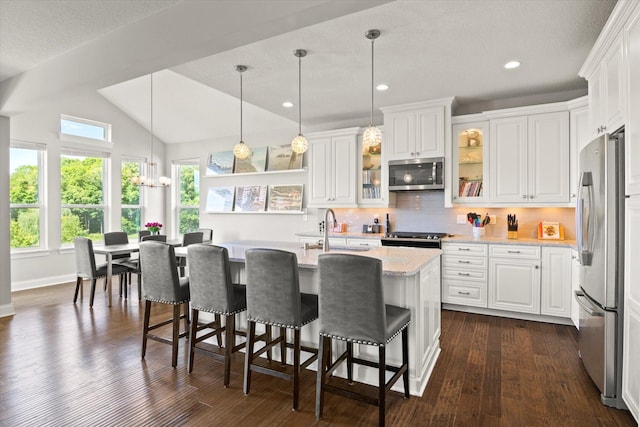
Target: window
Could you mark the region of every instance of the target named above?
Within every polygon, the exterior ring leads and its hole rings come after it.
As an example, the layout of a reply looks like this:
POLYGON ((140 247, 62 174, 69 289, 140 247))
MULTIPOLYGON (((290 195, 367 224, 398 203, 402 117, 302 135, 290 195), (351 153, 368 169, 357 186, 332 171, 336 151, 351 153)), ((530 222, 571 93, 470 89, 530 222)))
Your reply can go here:
POLYGON ((90 238, 95 241, 103 241, 105 210, 105 183, 106 160, 101 153, 86 153, 69 151, 61 154, 61 243, 66 244, 72 243, 75 236, 82 236, 90 238))
POLYGON ((61 115, 60 122, 60 133, 64 135, 68 135, 76 137, 88 138, 100 141, 111 142, 111 125, 109 124, 99 122, 65 115, 61 115))
POLYGON ((141 229, 142 207, 141 187, 132 184, 131 177, 142 175, 142 161, 132 160, 123 160, 121 167, 121 230, 126 232, 130 237, 137 241, 137 232, 141 229))
POLYGON ((199 165, 197 161, 180 161, 175 164, 177 175, 177 215, 178 233, 183 234, 187 232, 195 231, 199 226, 199 208, 200 204, 199 199, 199 165))
POLYGON ((43 147, 38 144, 24 143, 16 143, 12 141, 10 150, 10 245, 12 249, 38 248, 44 246, 44 209, 43 202, 44 198, 43 185, 43 147))

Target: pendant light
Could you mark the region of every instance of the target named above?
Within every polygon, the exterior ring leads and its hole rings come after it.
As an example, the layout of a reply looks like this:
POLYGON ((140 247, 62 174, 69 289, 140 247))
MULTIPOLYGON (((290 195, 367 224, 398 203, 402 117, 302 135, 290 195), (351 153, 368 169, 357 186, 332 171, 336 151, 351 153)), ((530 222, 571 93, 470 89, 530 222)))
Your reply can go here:
POLYGON ((233 151, 234 156, 239 159, 244 159, 250 156, 251 151, 249 147, 244 143, 243 138, 243 108, 242 73, 246 71, 247 67, 243 65, 237 65, 235 68, 239 74, 240 78, 240 142, 234 146, 233 151))
POLYGON ((150 158, 146 165, 147 173, 146 175, 139 175, 131 177, 131 183, 138 186, 153 187, 168 187, 171 183, 170 178, 163 176, 157 177, 157 164, 154 160, 154 142, 153 121, 154 117, 153 110, 153 73, 150 76, 150 124, 151 146, 150 158))
POLYGON ((381 34, 379 30, 371 29, 365 33, 365 37, 371 41, 371 109, 370 122, 369 126, 365 131, 363 135, 363 147, 369 147, 376 146, 382 142, 382 135, 380 129, 373 125, 374 95, 374 42, 381 34))
POLYGON ((299 115, 298 119, 299 125, 299 132, 297 136, 292 140, 291 145, 293 151, 298 154, 301 154, 307 151, 308 145, 308 141, 304 136, 301 131, 301 58, 307 55, 307 50, 299 49, 294 52, 294 54, 298 59, 299 64, 298 71, 298 83, 299 94, 298 105, 299 115))

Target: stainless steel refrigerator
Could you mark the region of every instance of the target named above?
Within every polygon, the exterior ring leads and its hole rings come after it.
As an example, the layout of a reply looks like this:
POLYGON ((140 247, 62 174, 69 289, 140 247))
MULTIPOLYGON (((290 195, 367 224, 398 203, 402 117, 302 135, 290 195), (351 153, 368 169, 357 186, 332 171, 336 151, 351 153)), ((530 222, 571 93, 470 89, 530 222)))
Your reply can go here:
POLYGON ((574 295, 580 306, 579 327, 579 354, 588 373, 601 392, 601 400, 605 405, 620 408, 626 408, 621 396, 624 267, 624 128, 613 134, 605 134, 590 142, 580 153, 580 180, 576 210, 576 233, 580 264, 579 291, 574 295))

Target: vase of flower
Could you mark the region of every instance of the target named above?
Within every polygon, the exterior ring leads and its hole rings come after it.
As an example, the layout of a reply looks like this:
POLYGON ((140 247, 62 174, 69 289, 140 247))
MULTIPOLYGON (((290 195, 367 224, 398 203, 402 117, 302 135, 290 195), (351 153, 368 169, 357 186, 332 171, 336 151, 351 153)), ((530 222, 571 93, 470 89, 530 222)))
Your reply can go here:
POLYGON ((154 235, 158 235, 163 225, 161 223, 157 222, 149 222, 145 224, 146 229, 149 231, 154 235))

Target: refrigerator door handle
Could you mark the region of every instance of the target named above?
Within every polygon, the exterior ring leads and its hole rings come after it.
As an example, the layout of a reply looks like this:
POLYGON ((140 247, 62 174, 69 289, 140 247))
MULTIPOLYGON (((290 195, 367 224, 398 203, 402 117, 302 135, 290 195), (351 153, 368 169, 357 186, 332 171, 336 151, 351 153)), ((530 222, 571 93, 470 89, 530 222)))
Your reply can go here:
POLYGON ((583 265, 591 265, 592 261, 595 236, 595 215, 593 215, 593 181, 591 172, 583 172, 580 178, 580 182, 578 196, 576 214, 577 236, 577 242, 580 264, 583 265), (586 190, 587 203, 585 203, 585 186, 586 190))
POLYGON ((604 317, 604 312, 594 310, 592 305, 587 299, 582 291, 575 291, 575 298, 577 302, 581 307, 589 316, 594 317, 604 317))

